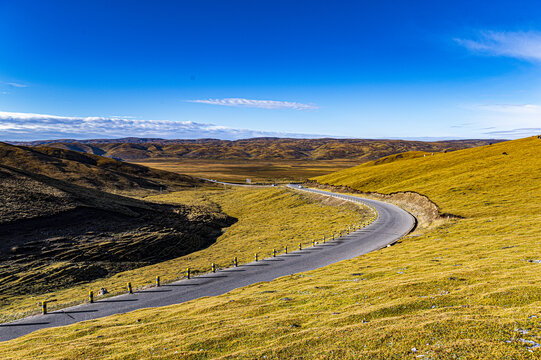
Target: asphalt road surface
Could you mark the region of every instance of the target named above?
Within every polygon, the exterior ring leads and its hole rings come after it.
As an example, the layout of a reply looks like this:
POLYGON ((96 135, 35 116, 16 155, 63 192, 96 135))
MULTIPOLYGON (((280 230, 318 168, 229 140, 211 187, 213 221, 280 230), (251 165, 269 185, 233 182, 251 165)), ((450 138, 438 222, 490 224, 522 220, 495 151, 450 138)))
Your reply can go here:
POLYGON ((415 224, 414 217, 398 207, 388 203, 351 196, 310 189, 305 189, 298 185, 289 185, 289 187, 302 191, 310 191, 355 202, 363 202, 377 211, 378 218, 368 226, 332 241, 269 258, 203 275, 129 294, 112 297, 89 304, 84 304, 52 312, 46 315, 37 315, 0 325, 0 342, 13 339, 43 328, 62 326, 82 321, 131 311, 143 308, 157 307, 181 303, 202 297, 220 295, 241 287, 264 281, 270 281, 280 277, 320 268, 344 260, 354 258, 366 253, 380 249, 395 242, 412 230, 415 224))
POLYGON ((233 183, 220 181, 211 179, 203 178, 199 177, 199 179, 204 180, 208 182, 232 186, 243 187, 274 187, 277 185, 273 184, 247 184, 233 183))

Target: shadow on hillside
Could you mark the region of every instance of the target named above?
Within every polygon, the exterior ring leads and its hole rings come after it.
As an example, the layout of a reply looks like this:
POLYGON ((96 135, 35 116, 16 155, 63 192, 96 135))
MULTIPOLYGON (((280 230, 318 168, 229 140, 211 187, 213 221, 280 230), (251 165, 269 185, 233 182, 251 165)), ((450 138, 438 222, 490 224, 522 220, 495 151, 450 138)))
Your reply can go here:
POLYGON ((1 166, 8 176, 0 177, 0 193, 11 204, 9 209, 4 209, 6 216, 0 218, 0 277, 4 280, 0 285, 0 301, 9 301, 11 296, 26 294, 37 294, 72 286, 76 284, 110 276, 116 273, 180 257, 206 248, 215 243, 225 228, 235 223, 237 219, 216 211, 197 207, 163 205, 107 193, 7 167, 1 166), (41 208, 54 209, 39 217, 41 208))

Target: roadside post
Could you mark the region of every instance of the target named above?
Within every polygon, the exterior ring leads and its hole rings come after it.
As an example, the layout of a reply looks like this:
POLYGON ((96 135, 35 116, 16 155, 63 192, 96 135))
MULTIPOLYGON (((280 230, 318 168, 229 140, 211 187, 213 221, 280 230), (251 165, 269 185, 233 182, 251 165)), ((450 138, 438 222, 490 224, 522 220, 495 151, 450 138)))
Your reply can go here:
POLYGON ((234 267, 238 267, 238 262, 237 257, 234 257, 234 262, 233 260, 234 266, 234 267))
POLYGON ((93 303, 94 301, 94 297, 93 292, 91 289, 89 292, 89 303, 93 303))
POLYGON ((190 279, 191 272, 189 266, 186 270, 186 278, 189 279, 190 279))
POLYGON ((128 282, 127 285, 128 292, 129 294, 133 294, 133 291, 131 283, 132 282, 128 282))
POLYGON ((156 287, 160 287, 160 278, 161 277, 157 276, 156 275, 155 282, 156 287))
POLYGON ((54 302, 58 300, 54 299, 51 299, 53 300, 45 300, 41 301, 42 314, 44 315, 48 314, 47 305, 50 302, 54 302))
POLYGON ((211 270, 214 274, 216 271, 216 266, 213 262, 211 265, 211 270))

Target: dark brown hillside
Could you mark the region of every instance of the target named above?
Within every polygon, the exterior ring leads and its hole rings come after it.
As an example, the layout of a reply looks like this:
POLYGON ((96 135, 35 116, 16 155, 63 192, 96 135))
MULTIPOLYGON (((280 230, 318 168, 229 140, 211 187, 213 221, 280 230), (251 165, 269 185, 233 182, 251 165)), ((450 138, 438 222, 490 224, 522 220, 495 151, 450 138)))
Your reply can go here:
MULTIPOLYGON (((149 191, 173 190, 202 185, 201 181, 190 176, 153 169, 144 166, 126 163, 92 154, 87 154, 75 151, 56 148, 42 147, 32 147, 16 146, 0 143, 0 164, 53 178, 67 181, 73 184, 105 191, 134 194, 139 193, 143 194, 149 191)), ((88 150, 87 146, 76 147, 80 150, 88 150)))
POLYGON ((112 275, 118 272, 185 255, 211 245, 221 233, 223 228, 232 224, 234 220, 221 212, 219 208, 162 205, 112 194, 5 165, 0 165, 0 273, 0 303, 7 303, 11 297, 20 294, 36 294, 94 279, 112 275))
POLYGON ((500 140, 459 140, 430 142, 397 140, 341 139, 298 139, 276 138, 257 138, 233 141, 211 139, 185 140, 142 139, 128 138, 112 140, 84 140, 78 141, 68 140, 33 142, 26 144, 33 146, 45 145, 70 150, 80 151, 126 161, 157 159, 196 159, 219 160, 353 160, 360 162, 370 161, 386 156, 411 151, 439 152, 450 151, 486 145, 500 140))

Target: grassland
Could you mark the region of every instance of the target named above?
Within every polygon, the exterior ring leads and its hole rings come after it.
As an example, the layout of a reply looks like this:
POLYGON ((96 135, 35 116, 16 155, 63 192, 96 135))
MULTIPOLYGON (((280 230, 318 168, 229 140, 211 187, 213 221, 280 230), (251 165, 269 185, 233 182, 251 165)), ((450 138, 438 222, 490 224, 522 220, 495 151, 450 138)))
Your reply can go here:
POLYGON ((209 178, 217 180, 242 183, 249 179, 253 182, 270 183, 278 183, 301 182, 311 177, 328 174, 360 164, 357 160, 324 160, 316 161, 294 160, 271 161, 253 160, 247 160, 243 161, 237 160, 183 160, 162 158, 158 159, 154 158, 149 160, 138 160, 133 163, 146 166, 151 168, 189 175, 197 177, 209 178))
POLYGON ((444 212, 460 215, 464 219, 449 219, 436 228, 428 228, 406 237, 396 246, 317 270, 239 289, 219 297, 207 298, 160 309, 148 309, 57 329, 44 330, 1 345, 2 357, 84 358, 241 359, 309 359, 408 359, 413 358, 446 359, 537 359, 541 356, 538 344, 541 340, 541 246, 539 232, 541 221, 541 139, 527 138, 520 140, 432 156, 404 159, 386 163, 368 164, 316 179, 322 183, 348 186, 363 191, 386 193, 412 191, 427 195, 444 212))
MULTIPOLYGON (((239 263, 252 261, 254 254, 258 253, 260 257, 269 257, 273 249, 280 251, 285 244, 291 247, 301 242, 307 245, 312 241, 342 230, 351 224, 356 224, 365 220, 370 214, 368 210, 346 203, 297 194, 289 190, 276 188, 266 189, 238 189, 218 190, 200 189, 196 191, 185 191, 149 197, 145 200, 170 204, 179 204, 199 207, 202 213, 214 214, 224 212, 238 220, 235 224, 228 228, 213 244, 202 250, 170 260, 115 274, 116 275, 69 287, 59 287, 56 291, 43 294, 19 295, 3 298, 1 320, 7 320, 40 310, 37 305, 40 300, 54 298, 59 301, 53 306, 62 307, 84 301, 89 290, 96 292, 103 287, 107 288, 111 294, 122 292, 127 281, 131 281, 136 287, 148 286, 158 274, 164 283, 181 278, 186 267, 190 267, 195 274, 210 271, 211 262, 220 267, 230 267, 234 256, 238 257, 239 263)), ((57 261, 48 265, 47 269, 50 273, 61 272, 65 262, 57 261)), ((25 273, 17 273, 20 279, 31 278, 44 269, 27 269, 25 273)), ((164 249, 155 248, 146 252, 159 253, 164 249)), ((7 277, 1 281, 14 281, 7 277)), ((97 266, 102 262, 96 261, 97 266)))

